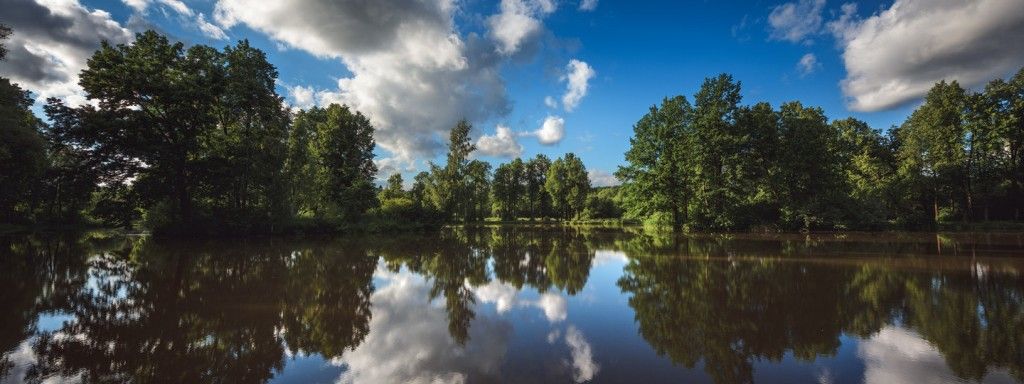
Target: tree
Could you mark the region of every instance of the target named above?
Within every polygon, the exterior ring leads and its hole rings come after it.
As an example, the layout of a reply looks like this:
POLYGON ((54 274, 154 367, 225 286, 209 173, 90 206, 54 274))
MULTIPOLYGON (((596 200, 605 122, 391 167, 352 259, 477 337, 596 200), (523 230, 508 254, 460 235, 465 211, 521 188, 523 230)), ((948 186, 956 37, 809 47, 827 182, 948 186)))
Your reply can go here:
POLYGON ((721 74, 716 77, 706 79, 694 97, 693 122, 694 146, 689 150, 693 151, 694 161, 693 169, 695 192, 692 202, 697 220, 702 226, 724 228, 732 227, 734 223, 727 208, 734 204, 735 194, 731 189, 735 187, 733 171, 739 156, 738 146, 741 135, 737 132, 735 119, 741 99, 739 82, 735 82, 731 75, 721 74))
POLYGON ((952 209, 961 204, 970 205, 965 166, 967 157, 964 144, 965 130, 963 115, 966 105, 966 93, 956 81, 949 83, 942 81, 934 86, 928 93, 922 106, 916 109, 900 129, 901 146, 899 154, 900 175, 911 187, 913 192, 920 200, 930 202, 921 205, 931 205, 933 222, 938 223, 941 217, 941 206, 947 204, 952 209))
POLYGON ((378 195, 380 200, 404 198, 406 194, 403 188, 403 179, 400 173, 396 172, 389 177, 385 186, 378 195))
POLYGON ((550 159, 542 154, 537 154, 534 158, 528 161, 525 165, 525 184, 526 202, 529 217, 534 219, 539 218, 546 217, 551 215, 551 201, 550 196, 546 193, 545 188, 546 175, 551 163, 550 159))
POLYGON ((452 128, 449 138, 447 161, 443 168, 431 163, 431 177, 427 190, 433 205, 449 221, 468 221, 467 215, 473 211, 472 207, 475 202, 472 198, 467 176, 469 169, 469 155, 475 148, 471 141, 469 136, 472 126, 465 120, 461 120, 452 128))
POLYGON ((354 112, 346 106, 332 104, 325 109, 311 114, 321 119, 315 124, 316 132, 311 143, 311 153, 315 163, 314 183, 317 197, 318 207, 314 212, 348 221, 355 221, 376 204, 374 180, 377 169, 373 161, 373 149, 375 145, 373 138, 374 128, 366 117, 358 112, 354 112))
POLYGON ((561 219, 568 220, 578 217, 584 211, 587 195, 590 189, 590 182, 585 168, 581 160, 572 153, 568 153, 563 157, 555 160, 550 167, 547 174, 545 188, 552 200, 554 210, 561 219))
POLYGON ((495 212, 504 220, 514 220, 521 215, 529 211, 522 206, 530 204, 524 191, 527 187, 526 182, 526 167, 521 159, 517 158, 509 163, 499 165, 494 173, 494 178, 492 186, 492 193, 495 212))
POLYGON ((841 217, 841 200, 846 194, 841 181, 840 161, 837 155, 837 136, 828 123, 823 111, 819 108, 806 108, 798 102, 790 102, 782 105, 780 112, 780 131, 783 147, 780 166, 782 183, 781 194, 782 219, 784 223, 804 229, 809 229, 813 226, 834 223, 841 217))
POLYGON ((692 138, 690 120, 692 116, 692 107, 683 95, 670 98, 664 98, 660 107, 652 106, 647 114, 634 125, 634 136, 630 141, 630 147, 625 156, 628 165, 620 167, 616 174, 623 183, 624 202, 631 217, 642 218, 651 217, 658 213, 667 213, 671 219, 671 226, 674 231, 680 231, 687 220, 687 209, 692 195, 690 165, 692 164, 690 147, 692 138))
POLYGON ((4 78, 0 78, 0 186, 0 221, 7 222, 17 219, 28 219, 31 213, 33 194, 39 194, 40 181, 47 170, 46 144, 40 134, 43 124, 30 110, 32 103, 29 93, 4 78))
POLYGON ((839 134, 838 154, 841 162, 844 181, 849 191, 851 206, 845 207, 846 215, 852 224, 859 226, 879 226, 885 224, 891 215, 890 209, 893 183, 895 175, 895 155, 888 139, 878 130, 873 129, 864 122, 854 118, 832 121, 832 129, 839 134))

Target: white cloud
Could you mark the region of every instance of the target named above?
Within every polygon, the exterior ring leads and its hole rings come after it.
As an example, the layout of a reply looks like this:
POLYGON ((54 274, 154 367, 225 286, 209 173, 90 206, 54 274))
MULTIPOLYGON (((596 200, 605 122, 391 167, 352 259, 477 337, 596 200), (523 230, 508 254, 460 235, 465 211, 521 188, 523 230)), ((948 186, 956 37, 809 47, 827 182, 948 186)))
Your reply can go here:
POLYGON ((78 86, 78 73, 86 67, 86 61, 100 46, 101 41, 106 40, 113 44, 129 42, 133 37, 130 31, 112 19, 108 12, 86 8, 76 0, 43 0, 39 2, 28 0, 0 0, 0 7, 3 11, 3 22, 12 28, 13 34, 5 44, 9 51, 6 61, 0 62, 0 73, 29 90, 40 100, 50 97, 64 98, 71 106, 85 103, 84 91, 78 86))
POLYGON ((579 9, 585 11, 591 11, 595 10, 598 4, 598 0, 582 0, 579 5, 579 9))
POLYGON ((498 379, 499 369, 504 359, 512 329, 507 322, 479 314, 471 323, 466 346, 459 346, 451 337, 448 330, 448 319, 443 303, 433 303, 428 300, 430 284, 421 277, 406 271, 391 273, 381 269, 374 278, 384 281, 384 287, 373 293, 371 300, 373 311, 367 336, 361 344, 332 363, 347 366, 338 383, 455 383, 470 380, 493 381, 498 379))
POLYGON ((204 14, 199 13, 195 21, 197 25, 201 32, 208 37, 219 40, 226 40, 228 37, 224 31, 219 27, 207 21, 204 14))
POLYGON ((546 96, 544 100, 544 104, 548 107, 553 109, 557 109, 558 107, 558 101, 554 98, 550 96, 546 96))
POLYGON ((599 365, 593 360, 592 349, 582 333, 574 326, 569 326, 566 331, 565 340, 570 350, 572 360, 573 372, 573 378, 576 383, 580 383, 592 380, 596 376, 599 371, 599 365))
POLYGON ((419 156, 432 156, 443 147, 440 142, 459 119, 479 121, 507 114, 510 108, 504 83, 499 74, 500 59, 491 43, 472 35, 465 39, 459 35, 453 21, 457 3, 451 0, 363 0, 342 2, 323 0, 293 0, 266 2, 257 7, 244 0, 219 0, 216 6, 215 20, 225 28, 244 24, 290 47, 302 50, 322 58, 334 58, 342 61, 353 75, 338 80, 336 90, 317 90, 316 99, 319 104, 334 102, 346 104, 369 116, 376 129, 375 138, 377 145, 406 162, 419 156))
POLYGON ((497 125, 495 135, 484 135, 479 138, 476 143, 476 147, 480 154, 489 156, 510 158, 519 157, 523 151, 522 145, 518 143, 516 136, 509 127, 502 125, 497 125))
POLYGON ((564 127, 565 123, 563 118, 556 116, 547 116, 543 122, 540 128, 532 132, 528 133, 528 135, 532 135, 537 137, 539 142, 544 145, 553 145, 559 143, 564 138, 565 132, 564 127))
POLYGON ((921 97, 939 80, 956 80, 966 87, 976 87, 990 80, 1007 75, 1024 64, 1024 45, 1020 42, 1024 33, 1024 1, 1018 0, 897 0, 891 7, 864 20, 856 20, 856 7, 848 4, 843 6, 843 15, 827 26, 839 41, 847 74, 841 85, 849 108, 859 111, 876 111, 890 108, 921 97))
POLYGON ((290 96, 294 106, 305 109, 312 107, 316 101, 314 88, 313 87, 296 85, 296 86, 285 87, 290 96))
POLYGON ((571 111, 576 108, 584 96, 586 96, 589 88, 589 80, 593 78, 596 74, 592 67, 585 62, 576 59, 572 59, 567 66, 567 74, 562 77, 562 81, 567 81, 567 89, 562 98, 562 103, 566 111, 571 111))
POLYGON ((204 14, 200 12, 196 12, 190 8, 183 2, 179 0, 122 0, 123 3, 131 8, 136 12, 140 14, 146 14, 152 4, 156 4, 170 9, 180 16, 186 24, 192 25, 209 38, 219 40, 226 40, 228 37, 224 31, 219 27, 209 22, 204 14))
POLYGON ((556 5, 553 0, 502 0, 499 13, 488 18, 489 36, 498 43, 497 52, 506 56, 514 54, 520 50, 531 40, 539 36, 543 28, 540 18, 555 11, 556 5))
POLYGON ((802 77, 809 75, 820 69, 821 65, 816 56, 811 53, 807 53, 801 57, 797 64, 797 69, 801 76, 802 77))
POLYGON ((822 13, 826 0, 799 0, 799 1, 782 4, 773 8, 768 17, 770 29, 770 38, 774 40, 783 40, 794 42, 806 41, 805 38, 820 31, 822 23, 822 13))
POLYGON ((616 186, 622 183, 612 174, 602 170, 594 169, 589 169, 588 172, 588 176, 590 180, 593 187, 601 187, 616 186))

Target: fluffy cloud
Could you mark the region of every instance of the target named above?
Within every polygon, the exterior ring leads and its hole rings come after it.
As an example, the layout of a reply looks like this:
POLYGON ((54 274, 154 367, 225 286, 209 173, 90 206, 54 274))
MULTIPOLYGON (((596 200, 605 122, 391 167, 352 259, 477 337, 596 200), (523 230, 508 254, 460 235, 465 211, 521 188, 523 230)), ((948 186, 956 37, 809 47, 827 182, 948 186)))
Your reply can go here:
POLYGON ((602 170, 594 169, 589 169, 588 172, 588 176, 590 180, 592 186, 597 187, 601 187, 616 186, 622 183, 612 174, 608 172, 602 170))
POLYGON ((468 380, 489 381, 497 380, 500 366, 503 362, 512 329, 508 323, 490 317, 479 315, 471 322, 469 338, 465 346, 458 345, 449 335, 447 315, 443 303, 431 303, 429 299, 430 284, 421 277, 405 271, 395 274, 380 269, 375 277, 384 283, 384 287, 371 295, 373 311, 366 339, 357 347, 332 363, 348 367, 339 379, 338 383, 415 383, 464 382, 468 380))
POLYGON ((567 345, 570 349, 573 369, 573 378, 576 383, 582 383, 592 380, 598 372, 600 367, 593 359, 592 349, 582 333, 574 326, 570 325, 566 331, 565 340, 567 345))
POLYGON ((463 38, 456 30, 453 19, 456 6, 452 0, 359 0, 342 2, 323 0, 292 0, 267 2, 255 8, 246 0, 219 0, 216 6, 215 18, 224 28, 242 24, 265 34, 284 45, 302 50, 322 58, 340 59, 353 75, 338 80, 336 90, 319 90, 316 94, 317 103, 337 102, 347 104, 369 116, 376 128, 375 139, 378 145, 403 162, 419 156, 431 156, 443 147, 439 141, 460 118, 477 121, 507 114, 510 108, 504 83, 498 72, 501 60, 492 43, 473 35, 463 38))
POLYGON ((573 58, 566 67, 567 73, 562 77, 562 81, 567 82, 567 89, 562 98, 562 104, 566 111, 571 111, 575 109, 583 98, 587 94, 589 86, 589 82, 596 74, 592 67, 585 62, 573 58))
POLYGON ((840 83, 850 109, 861 111, 875 111, 890 108, 923 96, 934 83, 941 80, 956 80, 966 87, 975 87, 995 78, 1004 76, 1024 64, 1024 45, 1020 40, 1024 33, 1024 0, 980 0, 967 2, 956 0, 898 0, 890 8, 861 21, 855 18, 856 7, 850 4, 843 6, 843 14, 827 28, 838 38, 848 76, 840 83))
POLYGON ((784 40, 792 42, 803 42, 807 37, 820 31, 822 23, 822 13, 826 0, 800 0, 796 2, 787 3, 774 7, 768 17, 768 21, 770 28, 770 38, 774 40, 784 40))
POLYGON ((521 156, 523 149, 522 145, 518 143, 516 136, 509 127, 502 125, 497 125, 495 135, 485 135, 480 137, 476 142, 476 146, 479 153, 488 156, 512 158, 521 156))
POLYGON ((553 0, 502 0, 499 13, 488 18, 489 35, 497 44, 497 52, 506 56, 514 54, 519 51, 533 39, 537 38, 541 33, 543 28, 540 18, 555 11, 556 5, 553 0))
POLYGON ((797 64, 797 69, 801 76, 802 77, 809 75, 813 73, 819 69, 821 65, 816 56, 811 53, 807 53, 801 57, 797 64))
POLYGON ((579 9, 583 11, 591 11, 595 10, 598 4, 598 0, 582 0, 579 5, 579 9))
POLYGON ((306 109, 311 107, 315 104, 316 100, 315 90, 312 87, 295 85, 297 86, 287 86, 285 87, 295 107, 306 109))
POLYGON ((85 68, 87 59, 99 48, 101 41, 106 40, 114 44, 129 42, 133 35, 113 19, 109 13, 84 7, 76 0, 42 0, 38 2, 31 0, 0 0, 0 7, 3 11, 3 22, 12 28, 13 33, 6 43, 9 53, 6 61, 0 63, 0 73, 33 92, 40 99, 51 97, 65 98, 72 105, 85 103, 84 93, 78 85, 78 73, 85 68))
POLYGON ((529 133, 529 135, 536 136, 541 144, 546 145, 553 145, 559 143, 564 138, 565 132, 564 127, 565 123, 563 118, 556 116, 548 116, 543 122, 540 128, 534 131, 529 133))

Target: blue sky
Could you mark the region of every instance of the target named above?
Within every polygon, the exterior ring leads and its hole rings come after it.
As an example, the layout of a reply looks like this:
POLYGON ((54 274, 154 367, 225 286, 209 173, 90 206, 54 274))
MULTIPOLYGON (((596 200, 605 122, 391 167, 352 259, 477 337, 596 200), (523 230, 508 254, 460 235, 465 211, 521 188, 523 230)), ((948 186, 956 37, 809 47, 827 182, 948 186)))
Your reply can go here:
POLYGON ((822 0, 768 1, 664 1, 570 0, 290 0, 251 2, 239 0, 0 0, 2 8, 20 10, 0 20, 14 27, 12 59, 0 66, 0 75, 13 78, 38 95, 85 99, 73 85, 76 73, 99 39, 128 43, 134 33, 152 27, 186 43, 222 47, 244 38, 265 52, 280 72, 278 91, 295 108, 343 101, 366 113, 378 127, 378 162, 383 171, 413 172, 442 157, 443 131, 461 116, 474 122, 481 158, 497 163, 516 155, 577 153, 594 172, 595 185, 614 183, 609 176, 622 162, 634 122, 665 95, 692 95, 704 78, 725 72, 742 82, 744 104, 766 101, 776 106, 791 99, 822 108, 830 118, 857 117, 882 130, 903 121, 932 82, 953 78, 974 89, 997 77, 1004 77, 1024 65, 1024 49, 1018 40, 1024 31, 1024 0, 916 0, 843 2, 822 0), (33 74, 30 63, 51 63, 54 74, 33 74))

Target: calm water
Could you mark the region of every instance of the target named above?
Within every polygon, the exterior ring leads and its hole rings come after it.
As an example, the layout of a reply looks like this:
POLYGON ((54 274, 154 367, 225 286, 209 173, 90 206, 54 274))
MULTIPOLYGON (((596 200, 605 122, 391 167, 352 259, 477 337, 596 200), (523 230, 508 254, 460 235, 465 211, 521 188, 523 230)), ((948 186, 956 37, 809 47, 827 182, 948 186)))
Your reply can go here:
POLYGON ((328 239, 228 240, 166 243, 143 237, 0 237, 0 382, 343 383, 547 382, 642 383, 678 382, 737 383, 889 383, 1022 382, 1024 374, 1024 234, 703 235, 684 237, 658 237, 620 230, 517 228, 452 229, 439 235, 328 239))

